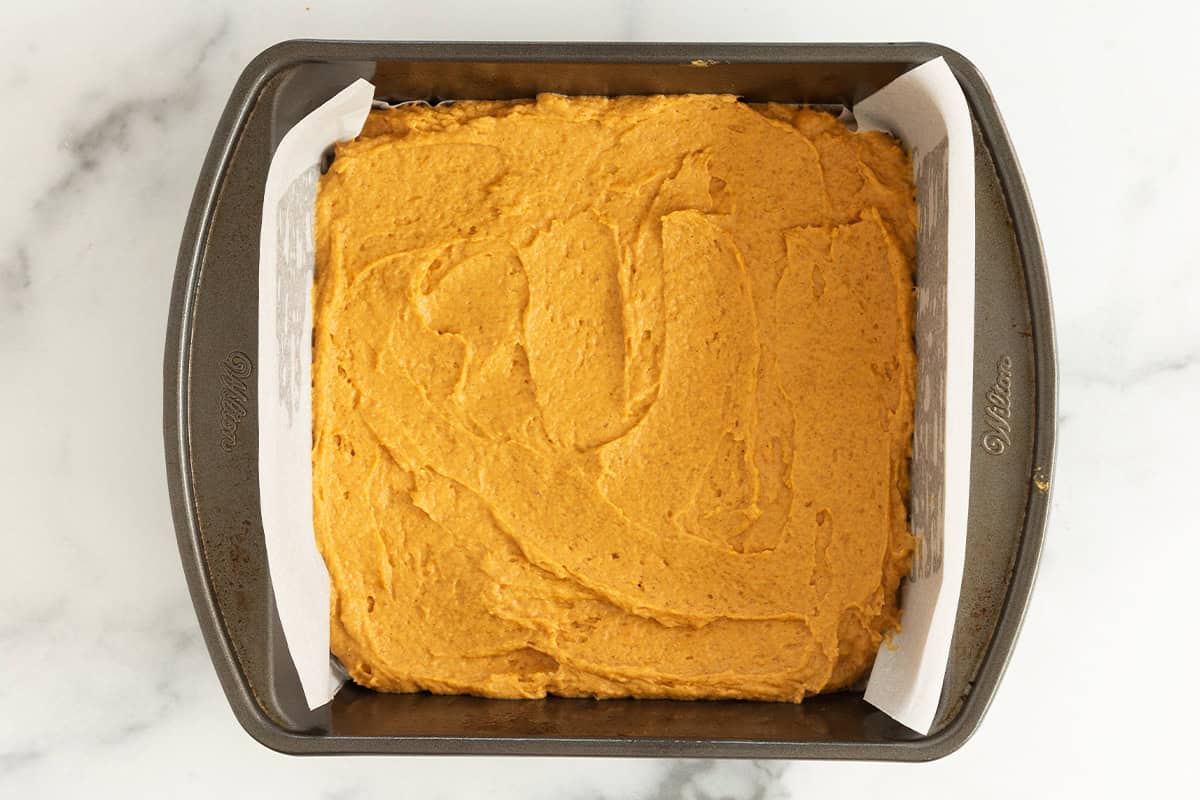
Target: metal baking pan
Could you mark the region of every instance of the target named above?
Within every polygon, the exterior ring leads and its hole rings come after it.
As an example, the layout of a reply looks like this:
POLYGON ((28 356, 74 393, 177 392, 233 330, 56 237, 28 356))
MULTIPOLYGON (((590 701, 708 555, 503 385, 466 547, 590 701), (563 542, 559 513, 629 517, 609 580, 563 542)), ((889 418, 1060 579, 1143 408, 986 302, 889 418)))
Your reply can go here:
POLYGON ((235 716, 251 735, 271 748, 291 753, 430 753, 930 760, 961 747, 980 723, 1011 653, 1032 587, 1043 538, 1053 457, 1056 383, 1053 325, 1043 254, 1026 187, 996 106, 978 70, 958 53, 932 44, 516 44, 291 41, 269 48, 244 69, 216 129, 186 222, 174 281, 164 358, 164 434, 169 490, 184 572, 211 657, 235 716), (605 95, 698 92, 732 92, 751 100, 850 104, 922 62, 944 56, 965 91, 976 130, 976 306, 974 431, 966 567, 952 650, 937 722, 928 737, 904 728, 851 692, 811 697, 799 705, 749 702, 548 699, 513 701, 449 696, 380 694, 348 684, 328 706, 309 712, 282 639, 266 563, 258 497, 256 400, 257 260, 264 182, 273 149, 291 125, 357 76, 371 78, 381 99, 518 98, 544 91, 605 95))

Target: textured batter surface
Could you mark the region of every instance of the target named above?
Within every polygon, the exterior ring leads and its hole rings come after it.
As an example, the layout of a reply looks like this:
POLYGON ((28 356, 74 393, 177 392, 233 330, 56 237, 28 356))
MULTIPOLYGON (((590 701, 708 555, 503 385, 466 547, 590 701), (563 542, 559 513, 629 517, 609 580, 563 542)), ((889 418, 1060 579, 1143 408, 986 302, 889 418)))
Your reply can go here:
POLYGON ((378 689, 520 697, 561 696, 791 699, 847 685, 867 669, 884 634, 897 626, 896 591, 912 550, 905 509, 913 412, 912 275, 916 217, 910 161, 895 141, 879 133, 852 133, 828 114, 784 106, 751 106, 724 95, 611 99, 544 96, 528 102, 473 102, 372 112, 361 137, 339 147, 318 196, 313 465, 316 532, 332 581, 332 648, 357 682, 378 689))

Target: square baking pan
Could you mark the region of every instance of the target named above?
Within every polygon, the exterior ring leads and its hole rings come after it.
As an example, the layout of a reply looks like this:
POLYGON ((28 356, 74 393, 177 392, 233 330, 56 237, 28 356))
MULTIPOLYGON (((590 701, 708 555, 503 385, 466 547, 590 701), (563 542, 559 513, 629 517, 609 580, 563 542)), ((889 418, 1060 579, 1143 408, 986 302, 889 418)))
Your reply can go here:
POLYGON ((1053 458, 1056 378, 1052 316, 1042 249, 1022 174, 993 100, 979 72, 962 55, 933 44, 524 44, 292 41, 273 46, 252 61, 238 80, 208 150, 184 230, 172 296, 164 359, 164 434, 169 490, 184 572, 212 660, 235 716, 251 735, 271 748, 290 753, 506 754, 930 760, 958 749, 979 725, 1011 653, 1033 584, 1046 521, 1053 458), (387 695, 348 684, 323 708, 308 710, 276 615, 264 546, 258 489, 256 373, 259 237, 265 179, 274 148, 292 125, 358 76, 374 81, 379 100, 508 99, 548 92, 575 94, 733 93, 752 101, 850 105, 917 65, 944 56, 967 97, 976 137, 976 286, 973 429, 966 563, 957 621, 937 720, 930 735, 918 735, 867 704, 859 691, 814 696, 799 704, 722 701, 610 700, 495 700, 464 696, 387 695))

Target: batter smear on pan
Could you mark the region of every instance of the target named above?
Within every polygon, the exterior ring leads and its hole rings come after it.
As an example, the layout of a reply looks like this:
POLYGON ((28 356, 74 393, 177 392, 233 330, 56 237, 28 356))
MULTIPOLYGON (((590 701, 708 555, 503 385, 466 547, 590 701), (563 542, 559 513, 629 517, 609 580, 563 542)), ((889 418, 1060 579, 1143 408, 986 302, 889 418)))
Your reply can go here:
POLYGON ((913 549, 905 509, 913 414, 912 280, 916 219, 911 163, 897 142, 881 133, 853 133, 827 113, 781 105, 748 105, 731 96, 576 98, 546 95, 524 102, 473 102, 373 111, 358 139, 341 145, 318 190, 313 466, 316 533, 332 579, 332 648, 358 683, 377 689, 531 698, 547 695, 791 700, 852 684, 867 670, 884 635, 898 626, 897 589, 913 549))

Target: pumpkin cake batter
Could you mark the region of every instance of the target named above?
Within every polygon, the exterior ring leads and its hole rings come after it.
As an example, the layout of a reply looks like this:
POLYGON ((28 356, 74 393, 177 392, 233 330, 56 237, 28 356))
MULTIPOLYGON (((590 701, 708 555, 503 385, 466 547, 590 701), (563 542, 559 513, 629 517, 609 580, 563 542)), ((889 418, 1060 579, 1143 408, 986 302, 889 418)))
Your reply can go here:
POLYGON ((913 414, 912 276, 916 223, 911 164, 901 147, 884 133, 853 133, 827 113, 781 105, 750 106, 729 95, 579 98, 545 95, 528 102, 473 102, 373 111, 358 139, 338 146, 317 201, 313 467, 316 534, 332 581, 332 649, 359 684, 378 689, 528 698, 545 696, 800 699, 849 685, 865 673, 884 635, 898 626, 897 591, 912 551, 905 506, 913 414))

